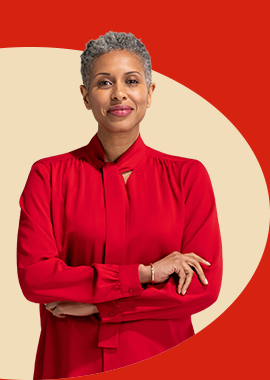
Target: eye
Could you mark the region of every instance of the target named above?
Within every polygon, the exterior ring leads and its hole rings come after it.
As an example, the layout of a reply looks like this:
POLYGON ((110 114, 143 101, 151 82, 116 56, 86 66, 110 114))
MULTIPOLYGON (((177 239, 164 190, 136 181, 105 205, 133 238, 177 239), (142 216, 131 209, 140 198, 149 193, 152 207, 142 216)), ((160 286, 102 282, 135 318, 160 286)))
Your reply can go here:
POLYGON ((105 80, 106 81, 101 81, 98 83, 100 87, 101 86, 107 86, 111 84, 110 82, 105 80))
POLYGON ((139 82, 138 81, 134 79, 131 79, 127 81, 128 83, 133 84, 138 84, 139 82))

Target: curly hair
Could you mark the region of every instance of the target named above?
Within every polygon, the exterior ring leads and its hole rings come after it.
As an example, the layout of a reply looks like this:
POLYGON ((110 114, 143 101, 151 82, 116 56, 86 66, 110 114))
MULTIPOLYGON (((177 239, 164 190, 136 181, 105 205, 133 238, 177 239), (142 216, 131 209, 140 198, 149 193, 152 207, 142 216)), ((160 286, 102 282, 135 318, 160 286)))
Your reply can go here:
POLYGON ((86 44, 86 48, 81 55, 81 72, 83 83, 88 92, 89 89, 90 73, 93 66, 96 60, 102 55, 108 52, 115 50, 125 50, 137 55, 141 62, 145 73, 147 86, 148 88, 152 81, 152 75, 151 58, 144 44, 131 33, 121 33, 110 31, 103 36, 102 34, 97 40, 91 40, 86 44))

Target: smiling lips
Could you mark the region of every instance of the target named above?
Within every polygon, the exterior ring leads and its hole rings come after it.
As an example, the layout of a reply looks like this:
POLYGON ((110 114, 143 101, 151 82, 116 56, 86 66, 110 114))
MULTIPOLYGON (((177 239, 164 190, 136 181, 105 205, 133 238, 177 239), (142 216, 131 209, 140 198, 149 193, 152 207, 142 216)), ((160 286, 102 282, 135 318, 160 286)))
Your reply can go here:
POLYGON ((109 113, 115 116, 122 117, 127 115, 130 114, 133 109, 132 107, 123 105, 120 105, 112 107, 108 110, 108 114, 109 113))

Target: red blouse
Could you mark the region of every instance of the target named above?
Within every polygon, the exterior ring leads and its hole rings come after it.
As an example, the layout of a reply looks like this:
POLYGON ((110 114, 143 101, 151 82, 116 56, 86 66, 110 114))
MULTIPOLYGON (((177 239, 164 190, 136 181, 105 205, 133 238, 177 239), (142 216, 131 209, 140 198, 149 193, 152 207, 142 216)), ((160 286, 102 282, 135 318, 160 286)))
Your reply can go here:
POLYGON ((113 163, 106 163, 101 143, 95 133, 88 145, 67 153, 38 160, 33 164, 20 200, 21 211, 19 225, 17 251, 18 276, 24 296, 30 301, 40 304, 41 330, 35 365, 34 379, 62 378, 86 375, 107 371, 134 363, 158 354, 184 341, 194 335, 190 316, 208 307, 216 301, 220 290, 222 275, 222 247, 214 195, 208 173, 200 161, 164 154, 145 145, 140 134, 135 142, 113 163), (187 293, 183 296, 176 292, 178 277, 175 273, 163 284, 140 284, 138 269, 140 263, 147 265, 168 255, 174 251, 185 253, 194 252, 211 263, 210 267, 202 265, 209 284, 204 286, 195 274, 187 293), (54 301, 66 301, 96 304, 99 313, 84 317, 69 316, 63 319, 53 316, 43 305, 54 301), (121 173, 132 170, 126 184, 121 173))

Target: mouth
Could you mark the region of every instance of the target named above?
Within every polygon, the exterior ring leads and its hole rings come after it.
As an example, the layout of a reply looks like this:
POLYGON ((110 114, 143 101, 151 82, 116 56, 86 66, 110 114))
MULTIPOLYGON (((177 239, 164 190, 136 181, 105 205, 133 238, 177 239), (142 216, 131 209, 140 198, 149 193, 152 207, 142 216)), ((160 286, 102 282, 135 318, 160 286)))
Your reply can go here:
POLYGON ((127 115, 131 113, 133 109, 132 107, 124 105, 116 105, 118 106, 111 107, 108 111, 108 113, 115 116, 122 117, 127 115))

